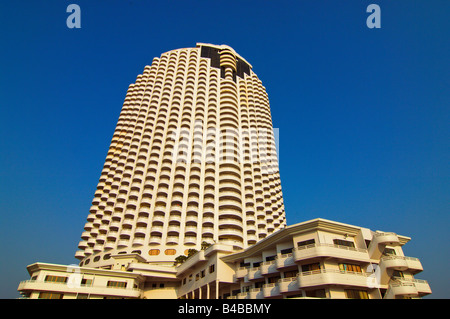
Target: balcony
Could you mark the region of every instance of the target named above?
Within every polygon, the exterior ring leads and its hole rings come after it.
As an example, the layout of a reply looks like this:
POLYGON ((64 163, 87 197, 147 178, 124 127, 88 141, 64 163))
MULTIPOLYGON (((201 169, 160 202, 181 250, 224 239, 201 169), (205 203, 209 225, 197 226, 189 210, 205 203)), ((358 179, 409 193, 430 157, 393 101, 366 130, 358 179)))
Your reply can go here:
POLYGON ((264 298, 264 294, 263 293, 262 288, 251 288, 249 294, 249 299, 262 299, 264 298))
POLYGON ((299 273, 297 276, 299 287, 302 288, 323 285, 341 285, 361 287, 366 287, 371 286, 372 280, 369 273, 342 271, 335 269, 322 269, 318 270, 303 272, 299 273))
POLYGON ((260 268, 261 267, 257 267, 255 268, 250 268, 248 272, 248 280, 254 280, 263 278, 262 275, 260 268))
POLYGON ((275 283, 271 283, 267 284, 264 284, 262 289, 264 298, 269 298, 281 296, 279 286, 275 283))
POLYGON ((75 254, 75 258, 80 259, 84 258, 85 256, 84 251, 82 250, 77 250, 75 254))
POLYGON ((278 269, 283 268, 295 265, 295 261, 294 258, 293 253, 290 253, 286 254, 278 254, 276 261, 275 261, 277 270, 278 269))
POLYGON ((285 293, 294 291, 298 291, 300 289, 299 282, 297 278, 298 277, 290 277, 286 278, 283 278, 278 281, 278 284, 280 293, 285 293))
POLYGON ((127 298, 139 298, 141 293, 140 289, 136 288, 124 288, 101 286, 93 285, 95 286, 87 286, 79 284, 72 282, 65 283, 49 282, 33 280, 27 280, 19 283, 18 290, 21 291, 47 291, 51 292, 72 293, 74 294, 81 293, 102 296, 113 296, 127 298))
POLYGON ((121 248, 128 247, 130 243, 130 240, 128 239, 119 239, 117 246, 119 248, 121 248))
POLYGON ((320 257, 329 257, 343 259, 352 260, 360 262, 369 262, 370 260, 366 249, 361 249, 357 248, 338 245, 323 243, 317 243, 315 244, 307 245, 295 248, 293 254, 294 252, 294 258, 296 262, 302 261, 313 258, 320 257))
POLYGON ((413 281, 406 281, 400 280, 402 281, 393 281, 389 284, 389 288, 384 297, 384 299, 394 299, 398 296, 407 297, 417 297, 418 295, 418 291, 413 281))
POLYGON ((400 243, 397 234, 390 232, 377 232, 373 235, 373 239, 372 242, 376 242, 378 244, 390 245, 392 246, 399 245, 400 243))
POLYGON ((406 269, 410 270, 413 274, 423 271, 423 268, 421 263, 419 259, 417 258, 392 255, 394 256, 388 256, 381 258, 381 265, 386 268, 389 268, 401 271, 408 270, 406 269))
POLYGON ((371 259, 377 259, 381 257, 383 251, 385 246, 388 245, 395 246, 400 245, 400 241, 398 237, 395 233, 389 232, 376 232, 373 236, 372 240, 368 248, 368 253, 371 259))
POLYGON ((133 240, 132 245, 135 246, 141 246, 145 244, 145 239, 141 237, 135 237, 133 240))
POLYGON ((236 279, 243 278, 248 275, 249 269, 248 267, 240 267, 236 270, 235 275, 236 279))
POLYGON ((264 275, 265 275, 278 272, 277 270, 277 266, 275 261, 267 261, 260 264, 261 274, 264 275))
POLYGON ((431 294, 432 292, 428 282, 425 280, 415 279, 411 281, 413 281, 417 290, 419 294, 419 296, 428 295, 426 294, 431 294))
POLYGON ((250 294, 246 292, 242 292, 237 294, 237 299, 248 299, 249 295, 250 294))

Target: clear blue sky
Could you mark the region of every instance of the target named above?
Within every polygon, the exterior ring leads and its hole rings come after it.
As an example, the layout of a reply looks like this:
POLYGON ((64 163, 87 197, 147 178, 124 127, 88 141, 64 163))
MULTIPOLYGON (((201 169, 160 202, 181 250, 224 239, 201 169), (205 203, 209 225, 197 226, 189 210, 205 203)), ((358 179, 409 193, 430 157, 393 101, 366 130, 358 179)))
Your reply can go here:
POLYGON ((194 46, 198 42, 230 45, 253 65, 253 69, 266 87, 270 100, 274 127, 280 131, 280 169, 288 225, 319 217, 378 230, 393 231, 413 238, 404 248, 406 255, 421 258, 424 269, 416 278, 428 280, 436 298, 450 298, 449 210, 450 170, 449 163, 450 57, 450 1, 319 0, 277 1, 185 1, 165 0, 153 1, 47 0, 43 1, 0 1, 0 250, 0 298, 16 298, 18 282, 29 278, 26 266, 37 261, 67 264, 76 263, 75 253, 128 85, 133 82, 154 57, 173 49, 194 46), (68 29, 66 8, 71 2, 81 6, 81 29, 68 29), (373 2, 381 7, 381 29, 368 29, 366 8, 373 2))

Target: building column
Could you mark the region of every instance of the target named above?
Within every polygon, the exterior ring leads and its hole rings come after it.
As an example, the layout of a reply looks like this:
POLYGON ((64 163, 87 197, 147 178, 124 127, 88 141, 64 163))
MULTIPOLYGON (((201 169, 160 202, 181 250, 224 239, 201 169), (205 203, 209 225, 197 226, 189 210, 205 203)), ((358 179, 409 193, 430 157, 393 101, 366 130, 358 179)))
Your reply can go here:
POLYGON ((207 299, 211 299, 210 292, 210 284, 209 281, 206 285, 207 290, 206 295, 207 293, 207 299))

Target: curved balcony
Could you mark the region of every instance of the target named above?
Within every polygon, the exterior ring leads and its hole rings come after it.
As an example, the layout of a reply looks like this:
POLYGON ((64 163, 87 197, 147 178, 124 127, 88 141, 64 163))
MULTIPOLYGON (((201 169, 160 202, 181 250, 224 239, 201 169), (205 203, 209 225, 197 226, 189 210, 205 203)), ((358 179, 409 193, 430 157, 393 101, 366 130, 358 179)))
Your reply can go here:
POLYGON ((248 280, 255 280, 263 278, 262 275, 262 273, 260 267, 253 267, 255 268, 250 268, 248 271, 248 280))
POLYGON ((161 244, 162 238, 163 237, 157 236, 151 236, 149 240, 149 244, 161 244))
POLYGON ((381 244, 395 246, 400 244, 398 236, 395 233, 391 232, 376 232, 373 236, 372 242, 376 242, 379 244, 381 244))
POLYGON ((401 280, 403 281, 393 281, 389 283, 389 288, 384 297, 386 299, 394 299, 398 296, 407 297, 414 297, 418 296, 418 291, 413 281, 405 281, 401 280))
POLYGON ((277 267, 275 260, 271 261, 267 261, 260 264, 261 273, 262 275, 266 275, 271 273, 275 273, 278 272, 277 267))
POLYGON ((298 262, 313 258, 322 257, 336 258, 364 262, 370 262, 366 249, 359 249, 357 248, 338 245, 323 243, 316 243, 314 244, 297 247, 293 250, 294 255, 294 259, 298 262))
POLYGON ((135 232, 135 234, 138 234, 145 235, 147 231, 147 227, 136 227, 135 232))
POLYGON ((133 240, 132 245, 135 246, 141 246, 145 244, 145 239, 142 237, 135 237, 133 240))
POLYGON ((357 272, 341 271, 337 269, 322 269, 312 271, 302 272, 297 275, 299 286, 301 288, 323 285, 340 285, 362 287, 367 287, 372 285, 372 279, 368 273, 357 272))
POLYGON ((195 236, 186 236, 184 239, 184 244, 196 244, 197 242, 197 237, 195 236))
POLYGON ((86 240, 90 238, 91 236, 89 231, 84 231, 83 233, 82 231, 81 238, 85 240, 86 240))
POLYGON ((121 248, 128 247, 130 243, 130 240, 128 239, 119 239, 117 245, 118 248, 121 248))
POLYGON ((166 240, 166 244, 170 245, 174 245, 179 243, 179 237, 177 236, 167 236, 166 240))
POLYGON ((289 253, 287 254, 278 254, 276 260, 275 259, 276 268, 279 269, 292 266, 295 265, 295 261, 294 258, 293 253, 289 253))
POLYGON ((83 240, 79 242, 78 247, 78 248, 82 249, 82 250, 87 248, 88 246, 87 241, 83 240))
POLYGON ((114 249, 116 247, 116 243, 111 241, 109 241, 105 243, 104 246, 105 249, 114 249))
POLYGON ((223 229, 219 229, 219 236, 225 236, 238 237, 241 239, 243 238, 243 234, 242 230, 239 230, 231 228, 225 228, 223 229))
POLYGON ((214 235, 214 227, 202 227, 202 235, 214 235))
POLYGON ((86 256, 85 255, 83 250, 78 250, 77 252, 76 250, 75 257, 77 259, 82 259, 86 256))
POLYGON ((94 245, 93 249, 94 253, 97 253, 102 251, 103 249, 103 245, 99 244, 95 244, 97 245, 94 245))
POLYGON ((377 259, 381 256, 385 246, 388 245, 392 246, 396 246, 400 245, 400 242, 398 237, 395 233, 389 232, 376 232, 373 236, 372 240, 368 248, 369 257, 373 259, 377 259))
POLYGON ((247 267, 240 267, 236 270, 235 275, 235 277, 236 279, 243 278, 248 275, 249 269, 251 268, 247 267))
POLYGON ((270 283, 268 284, 264 284, 262 289, 264 298, 268 298, 277 297, 281 295, 279 287, 276 283, 270 283))
POLYGON ((240 219, 230 218, 219 218, 219 219, 218 223, 220 228, 220 226, 224 226, 239 227, 241 231, 242 230, 243 224, 241 220, 240 219))
POLYGON ((39 280, 27 280, 19 283, 18 291, 45 291, 56 292, 54 291, 66 292, 69 294, 83 293, 95 295, 112 296, 126 298, 139 298, 141 295, 141 290, 137 288, 127 288, 107 287, 106 284, 99 286, 93 285, 89 286, 79 285, 73 282, 61 283, 63 282, 48 282, 39 280))
POLYGON ((380 266, 385 268, 389 268, 401 271, 410 270, 414 274, 422 271, 423 269, 422 265, 419 259, 417 258, 402 256, 393 255, 391 256, 386 256, 381 258, 380 262, 380 266))
POLYGON ((279 279, 278 284, 280 293, 285 293, 294 291, 298 291, 300 288, 299 283, 297 279, 297 277, 287 277, 289 278, 285 278, 279 279))

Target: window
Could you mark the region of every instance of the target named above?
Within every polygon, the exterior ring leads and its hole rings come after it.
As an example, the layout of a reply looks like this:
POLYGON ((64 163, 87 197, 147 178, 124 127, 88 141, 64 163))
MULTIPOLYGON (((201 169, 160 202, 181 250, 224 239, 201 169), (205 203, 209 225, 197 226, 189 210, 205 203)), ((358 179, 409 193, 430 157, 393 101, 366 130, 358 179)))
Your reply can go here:
POLYGON ((361 273, 362 271, 360 266, 359 265, 351 264, 350 264, 343 263, 339 264, 339 269, 342 271, 360 272, 361 273))
POLYGON ((255 282, 254 285, 255 288, 262 288, 265 283, 264 281, 259 281, 261 282, 255 282))
POLYGON ((276 259, 276 256, 268 256, 267 258, 266 256, 266 261, 272 261, 276 259))
POLYGON ((285 278, 296 277, 298 273, 298 270, 294 270, 296 271, 288 271, 284 272, 284 276, 285 278))
POLYGON ((81 285, 86 286, 91 286, 92 284, 92 279, 82 279, 81 284, 81 285))
POLYGON ((62 283, 66 283, 68 278, 67 277, 59 276, 47 275, 45 278, 45 282, 53 282, 62 283))
POLYGON ((209 266, 209 273, 214 273, 215 269, 215 264, 213 264, 209 266))
POLYGON ((403 279, 404 277, 404 275, 402 271, 400 271, 394 270, 392 275, 394 278, 395 279, 403 279))
POLYGON ((46 292, 40 292, 39 295, 39 299, 63 299, 63 294, 58 293, 46 292))
POLYGON ((392 255, 396 255, 396 253, 395 249, 389 248, 385 248, 383 251, 383 255, 387 256, 392 255))
POLYGON ((269 277, 268 279, 268 283, 275 283, 280 279, 282 278, 280 276, 276 276, 274 277, 269 277))
POLYGON ((176 250, 174 249, 166 249, 165 251, 165 255, 174 255, 176 254, 176 250))
POLYGON ((152 256, 153 254, 153 256, 155 255, 159 255, 160 251, 159 249, 151 249, 148 254, 152 256))
POLYGON ((77 299, 88 299, 88 296, 90 295, 82 293, 78 293, 77 295, 77 299))
POLYGON ((345 289, 345 293, 347 298, 350 299, 369 299, 369 297, 367 291, 362 290, 350 289, 345 289))
POLYGON ((205 276, 205 270, 202 270, 200 274, 201 278, 204 278, 205 276))
POLYGON ((351 241, 344 240, 340 239, 334 239, 333 241, 335 245, 342 246, 350 247, 354 248, 355 246, 355 244, 351 241))
POLYGON ((108 281, 107 286, 107 287, 122 288, 126 288, 127 283, 126 282, 116 281, 108 281))
POLYGON ((292 253, 293 248, 288 248, 290 249, 284 249, 279 252, 282 254, 287 254, 292 253))
POLYGON ((321 268, 320 263, 312 263, 314 264, 309 264, 303 265, 301 266, 302 272, 315 272, 319 273, 321 268))
POLYGON ((315 244, 315 239, 312 239, 303 241, 297 243, 297 247, 303 247, 308 245, 312 245, 315 244))

